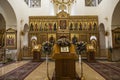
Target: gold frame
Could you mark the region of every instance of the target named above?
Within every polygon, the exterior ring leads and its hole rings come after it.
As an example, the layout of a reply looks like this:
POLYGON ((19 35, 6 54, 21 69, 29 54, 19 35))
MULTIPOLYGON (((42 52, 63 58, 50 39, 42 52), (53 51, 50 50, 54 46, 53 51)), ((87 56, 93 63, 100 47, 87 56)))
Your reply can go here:
POLYGON ((6 42, 5 42, 7 50, 8 49, 16 49, 17 47, 17 31, 11 28, 9 28, 6 32, 6 42))
POLYGON ((59 20, 58 21, 58 31, 61 32, 68 32, 69 27, 68 29, 68 23, 67 19, 61 19, 59 20), (61 27, 61 25, 62 25, 62 26, 61 27))

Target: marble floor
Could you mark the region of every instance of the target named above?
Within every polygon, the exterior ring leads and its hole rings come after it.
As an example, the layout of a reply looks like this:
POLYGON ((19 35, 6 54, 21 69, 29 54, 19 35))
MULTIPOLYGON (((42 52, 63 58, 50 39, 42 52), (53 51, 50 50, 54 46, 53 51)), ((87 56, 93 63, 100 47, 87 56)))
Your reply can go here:
MULTIPOLYGON (((45 80, 46 78, 46 62, 45 61, 40 65, 26 77, 24 80, 45 80)), ((85 80, 105 80, 102 76, 95 71, 87 65, 88 64, 83 63, 83 71, 84 71, 83 75, 85 80)), ((0 75, 3 75, 17 68, 18 67, 23 65, 29 62, 30 61, 21 61, 19 62, 13 63, 8 65, 4 67, 1 67, 0 70, 0 75)), ((49 75, 51 79, 53 74, 53 73, 55 66, 55 65, 54 61, 49 61, 49 75)), ((79 76, 81 76, 80 73, 80 67, 79 62, 76 62, 76 72, 77 72, 79 76)))

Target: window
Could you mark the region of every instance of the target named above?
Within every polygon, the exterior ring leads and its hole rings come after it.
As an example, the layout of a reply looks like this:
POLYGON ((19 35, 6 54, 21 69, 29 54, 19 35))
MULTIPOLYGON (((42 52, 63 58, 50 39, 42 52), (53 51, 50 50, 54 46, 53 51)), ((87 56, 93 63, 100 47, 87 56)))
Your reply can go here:
POLYGON ((96 6, 96 0, 85 0, 85 6, 96 6))
POLYGON ((26 3, 30 8, 34 8, 41 7, 41 0, 24 0, 26 3))
POLYGON ((102 0, 98 0, 98 4, 100 4, 102 0))

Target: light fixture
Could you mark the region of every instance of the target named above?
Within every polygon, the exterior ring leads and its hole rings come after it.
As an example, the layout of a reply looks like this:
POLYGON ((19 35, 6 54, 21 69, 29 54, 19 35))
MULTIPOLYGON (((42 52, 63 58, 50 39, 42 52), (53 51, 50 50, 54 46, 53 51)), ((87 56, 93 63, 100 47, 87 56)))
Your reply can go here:
POLYGON ((62 4, 66 5, 70 5, 75 2, 77 1, 75 0, 52 0, 50 1, 57 5, 61 5, 62 4))

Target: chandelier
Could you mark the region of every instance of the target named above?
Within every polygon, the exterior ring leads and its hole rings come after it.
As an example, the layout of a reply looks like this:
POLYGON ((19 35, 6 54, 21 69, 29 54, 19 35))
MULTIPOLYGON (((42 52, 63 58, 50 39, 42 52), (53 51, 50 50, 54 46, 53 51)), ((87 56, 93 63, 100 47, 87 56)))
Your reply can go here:
POLYGON ((66 5, 70 5, 75 2, 77 1, 75 0, 52 0, 50 1, 57 5, 61 5, 62 4, 66 5))

